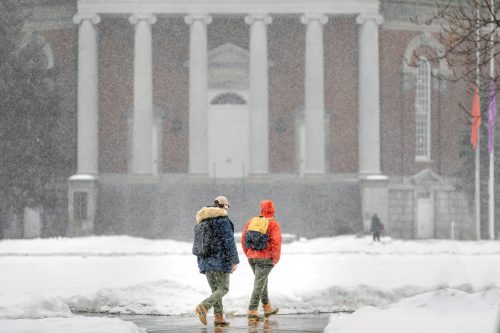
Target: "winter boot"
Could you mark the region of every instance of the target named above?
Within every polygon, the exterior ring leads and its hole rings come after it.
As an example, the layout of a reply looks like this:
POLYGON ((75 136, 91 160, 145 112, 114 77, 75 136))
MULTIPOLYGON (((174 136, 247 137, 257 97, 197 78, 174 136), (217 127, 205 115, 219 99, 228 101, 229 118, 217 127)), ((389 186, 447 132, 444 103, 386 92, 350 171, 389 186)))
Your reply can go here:
POLYGON ((200 304, 195 308, 196 312, 198 315, 200 320, 203 325, 207 325, 207 314, 208 310, 206 306, 202 304, 200 304))
POLYGON ((267 317, 268 317, 277 313, 278 313, 279 309, 275 307, 272 306, 271 303, 266 303, 268 304, 263 304, 264 316, 267 317))
POLYGON ((259 316, 257 310, 248 310, 248 320, 251 321, 257 321, 259 320, 259 316))
POLYGON ((230 323, 224 320, 223 314, 215 314, 214 317, 214 326, 217 327, 227 327, 231 324, 230 323))

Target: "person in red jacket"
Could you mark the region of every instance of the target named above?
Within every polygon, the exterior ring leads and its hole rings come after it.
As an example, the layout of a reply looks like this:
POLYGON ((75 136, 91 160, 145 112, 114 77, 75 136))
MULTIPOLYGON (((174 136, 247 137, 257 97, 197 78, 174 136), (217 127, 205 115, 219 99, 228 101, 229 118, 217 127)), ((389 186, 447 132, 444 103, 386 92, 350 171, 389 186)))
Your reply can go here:
POLYGON ((268 295, 268 276, 274 266, 280 261, 282 237, 280 225, 274 217, 275 209, 273 202, 270 200, 263 200, 260 204, 260 215, 249 220, 244 228, 241 239, 242 247, 245 254, 254 273, 254 288, 250 299, 248 311, 248 318, 251 320, 259 320, 257 309, 260 301, 262 302, 265 318, 277 313, 279 309, 271 305, 268 295))

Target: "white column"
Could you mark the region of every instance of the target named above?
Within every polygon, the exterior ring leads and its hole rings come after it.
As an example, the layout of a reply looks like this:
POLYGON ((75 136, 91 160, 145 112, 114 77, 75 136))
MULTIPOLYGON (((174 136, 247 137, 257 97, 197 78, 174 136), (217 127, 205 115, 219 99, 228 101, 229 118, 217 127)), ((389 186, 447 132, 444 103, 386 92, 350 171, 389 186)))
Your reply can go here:
POLYGON ((101 21, 99 15, 91 15, 85 16, 78 14, 73 17, 74 23, 79 25, 78 49, 78 86, 77 111, 78 109, 77 130, 77 174, 81 174, 98 175, 98 159, 99 155, 98 138, 99 96, 98 89, 98 49, 96 25, 101 21))
POLYGON ((189 15, 185 17, 185 23, 190 25, 190 41, 189 82, 189 173, 198 174, 208 174, 207 134, 207 130, 208 119, 207 115, 208 109, 208 103, 207 46, 207 25, 212 22, 212 17, 205 15, 189 15))
POLYGON ((301 17, 301 22, 306 25, 306 30, 305 71, 305 163, 305 174, 325 174, 325 156, 324 91, 324 63, 323 40, 323 25, 328 22, 328 17, 324 15, 305 15, 301 17))
POLYGON ((360 15, 356 18, 357 23, 361 25, 359 31, 359 76, 358 80, 359 92, 359 108, 358 141, 359 174, 363 175, 376 174, 381 174, 380 163, 380 97, 379 68, 379 55, 378 26, 382 23, 383 19, 379 14, 372 15, 360 15))
POLYGON ((153 174, 152 144, 153 108, 152 60, 152 36, 151 25, 156 22, 156 16, 147 14, 135 14, 129 17, 130 24, 135 25, 134 68, 134 104, 133 117, 132 140, 132 173, 137 174, 153 174))
POLYGON ((267 25, 272 22, 272 18, 267 15, 250 15, 245 17, 245 22, 250 25, 250 60, 249 71, 250 83, 249 130, 250 135, 249 142, 250 159, 249 174, 267 174, 269 161, 269 137, 268 94, 268 63, 267 40, 267 25))

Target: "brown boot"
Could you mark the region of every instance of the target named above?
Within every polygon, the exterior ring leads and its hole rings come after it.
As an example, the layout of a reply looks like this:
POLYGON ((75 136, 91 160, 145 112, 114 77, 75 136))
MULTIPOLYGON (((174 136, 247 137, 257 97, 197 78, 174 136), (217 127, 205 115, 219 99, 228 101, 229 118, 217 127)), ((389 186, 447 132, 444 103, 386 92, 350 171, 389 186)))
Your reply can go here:
POLYGON ((199 304, 196 308, 195 310, 198 315, 200 320, 202 324, 207 325, 207 318, 206 320, 208 310, 206 306, 202 304, 199 304))
POLYGON ((279 309, 275 307, 272 306, 271 303, 266 303, 268 304, 263 304, 264 316, 267 317, 268 317, 277 313, 278 313, 279 309))
POLYGON ((224 320, 223 314, 214 314, 214 326, 217 327, 227 327, 231 324, 230 323, 224 320))
POLYGON ((257 321, 259 320, 259 316, 257 310, 248 310, 248 320, 251 321, 257 321))

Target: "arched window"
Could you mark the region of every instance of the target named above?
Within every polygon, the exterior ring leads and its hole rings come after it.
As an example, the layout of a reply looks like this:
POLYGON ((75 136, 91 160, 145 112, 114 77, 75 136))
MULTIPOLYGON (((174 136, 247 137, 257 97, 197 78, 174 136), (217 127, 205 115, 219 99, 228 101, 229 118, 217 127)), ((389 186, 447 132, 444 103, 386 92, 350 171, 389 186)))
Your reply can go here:
POLYGON ((429 61, 423 57, 418 60, 415 90, 415 119, 416 145, 415 156, 416 160, 430 160, 431 156, 430 151, 431 133, 430 129, 431 125, 430 119, 431 113, 431 69, 429 61))
POLYGON ((241 96, 235 93, 222 93, 224 94, 220 94, 213 98, 210 104, 215 105, 222 105, 227 104, 242 105, 247 104, 246 100, 241 96))

